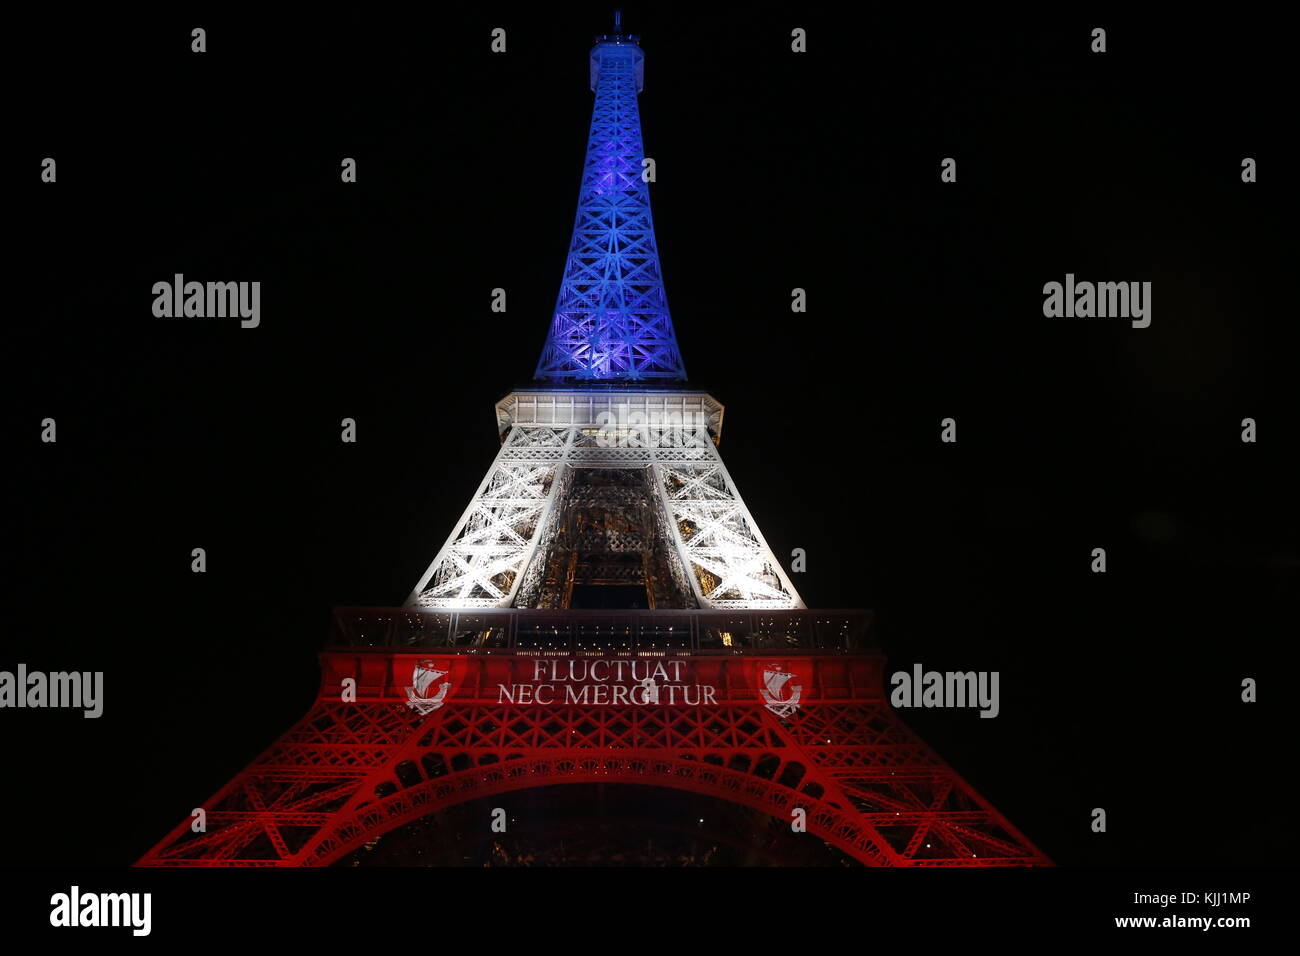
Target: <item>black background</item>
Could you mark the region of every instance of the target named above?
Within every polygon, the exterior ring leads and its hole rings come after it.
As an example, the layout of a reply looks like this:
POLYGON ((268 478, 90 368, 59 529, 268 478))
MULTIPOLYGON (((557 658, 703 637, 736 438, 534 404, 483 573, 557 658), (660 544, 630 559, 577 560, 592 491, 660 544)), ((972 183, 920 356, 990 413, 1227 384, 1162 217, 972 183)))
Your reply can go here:
MULTIPOLYGON (((793 579, 809 607, 874 607, 891 668, 1000 670, 1003 712, 913 711, 902 716, 1057 864, 1240 864, 1280 862, 1298 849, 1285 792, 1297 549, 1294 249, 1282 138, 1294 124, 1279 27, 1253 15, 1193 22, 1122 15, 958 18, 920 7, 913 18, 761 4, 725 9, 654 4, 624 14, 645 49, 644 140, 659 169, 651 197, 671 309, 691 382, 709 387, 728 407, 721 453, 777 556, 806 548, 809 570, 793 579), (1153 282, 1153 324, 1043 318, 1041 286, 1070 272, 1082 280, 1153 282), (1109 52, 1089 53, 1091 28, 1107 27, 1109 52), (808 29, 808 54, 789 52, 792 27, 808 29), (1241 183, 1242 157, 1258 159, 1260 182, 1241 183), (1092 548, 1107 548, 1109 573, 1090 573, 1092 548), (789 312, 794 286, 808 290, 808 314, 789 312), (958 159, 958 183, 939 182, 944 156, 958 159), (958 420, 958 444, 938 441, 945 416, 958 420), (1239 701, 1246 676, 1259 679, 1259 703, 1239 701), (1089 831, 1094 806, 1108 810, 1108 833, 1089 831), (1258 420, 1258 444, 1239 441, 1245 416, 1258 420)), ((411 13, 314 11, 286 20, 205 12, 45 19, 16 26, 7 178, 15 195, 10 285, 26 293, 5 323, 6 618, 0 669, 105 671, 105 716, 26 710, 0 713, 0 854, 6 864, 129 864, 307 711, 331 606, 400 604, 459 517, 496 451, 493 403, 536 366, 566 254, 591 107, 586 50, 609 23, 606 4, 411 13), (199 280, 261 280, 263 322, 153 318, 151 285, 178 272, 199 280), (508 29, 508 54, 488 52, 492 27, 508 29), (58 184, 39 183, 42 157, 57 158, 58 184), (208 53, 189 52, 194 25, 208 29, 208 53), (342 157, 357 159, 359 183, 340 183, 342 157), (207 549, 208 574, 190 573, 191 548, 207 549), (339 442, 341 418, 358 421, 359 442, 339 442), (508 290, 508 313, 489 312, 492 288, 508 290), (57 419, 58 444, 38 440, 45 416, 57 419)))

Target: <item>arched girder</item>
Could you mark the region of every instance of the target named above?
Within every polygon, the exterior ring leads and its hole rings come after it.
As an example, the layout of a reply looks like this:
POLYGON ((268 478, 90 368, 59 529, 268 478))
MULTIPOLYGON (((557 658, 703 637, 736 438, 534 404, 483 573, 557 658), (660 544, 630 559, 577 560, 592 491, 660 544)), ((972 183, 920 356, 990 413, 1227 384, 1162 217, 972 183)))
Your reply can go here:
POLYGON ((475 799, 538 787, 586 783, 629 783, 673 788, 747 806, 788 824, 796 807, 807 811, 807 833, 830 844, 865 865, 885 866, 905 863, 866 828, 854 813, 774 781, 698 760, 687 760, 657 755, 561 754, 555 756, 502 761, 424 780, 416 785, 367 803, 329 826, 286 865, 329 866, 365 843, 417 819, 475 799))

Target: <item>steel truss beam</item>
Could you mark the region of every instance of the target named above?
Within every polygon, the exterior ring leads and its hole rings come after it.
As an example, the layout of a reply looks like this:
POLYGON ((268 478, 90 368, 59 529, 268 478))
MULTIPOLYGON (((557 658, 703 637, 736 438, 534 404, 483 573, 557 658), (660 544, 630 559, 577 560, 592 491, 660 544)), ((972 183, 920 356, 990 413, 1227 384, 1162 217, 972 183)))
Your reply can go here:
POLYGON ((879 655, 814 657, 803 706, 781 718, 764 706, 749 675, 772 661, 748 655, 688 659, 687 666, 718 688, 715 706, 531 706, 501 701, 498 685, 532 673, 537 658, 464 656, 457 690, 444 707, 424 717, 402 703, 403 683, 419 655, 335 650, 322 655, 324 672, 320 695, 309 714, 206 804, 208 831, 195 834, 187 818, 144 857, 140 866, 292 866, 332 864, 362 844, 406 823, 463 802, 522 789, 568 783, 625 782, 681 789, 749 806, 788 823, 797 807, 807 812, 807 831, 865 864, 888 866, 1046 865, 1046 858, 896 717, 881 697, 879 655), (359 699, 343 703, 338 690, 345 675, 358 681, 359 699))
POLYGON ((513 606, 530 564, 543 561, 550 522, 563 495, 567 468, 650 468, 681 568, 686 568, 698 608, 799 608, 805 605, 763 537, 730 476, 705 425, 645 424, 604 424, 512 425, 496 458, 466 511, 406 602, 422 608, 484 608, 513 606))
POLYGON ((592 69, 595 97, 576 215, 568 256, 549 334, 534 377, 555 382, 685 380, 686 374, 671 320, 658 257, 647 184, 642 178, 644 153, 637 100, 642 81, 643 54, 634 42, 603 42, 592 50, 592 69))

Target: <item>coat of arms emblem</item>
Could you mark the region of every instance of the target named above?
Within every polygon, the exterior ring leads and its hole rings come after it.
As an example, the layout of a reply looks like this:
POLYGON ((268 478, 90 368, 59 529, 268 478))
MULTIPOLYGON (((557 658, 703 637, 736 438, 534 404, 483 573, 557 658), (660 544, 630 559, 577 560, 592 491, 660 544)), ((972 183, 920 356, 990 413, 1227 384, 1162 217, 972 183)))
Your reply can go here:
POLYGON ((789 717, 798 709, 803 685, 796 684, 789 685, 787 694, 787 682, 796 676, 775 665, 768 665, 763 669, 761 693, 767 708, 780 717, 789 717))
POLYGON ((415 666, 412 675, 413 685, 406 688, 408 696, 407 706, 424 716, 441 707, 450 689, 450 682, 443 682, 430 692, 436 682, 451 672, 438 669, 433 660, 420 660, 415 666))

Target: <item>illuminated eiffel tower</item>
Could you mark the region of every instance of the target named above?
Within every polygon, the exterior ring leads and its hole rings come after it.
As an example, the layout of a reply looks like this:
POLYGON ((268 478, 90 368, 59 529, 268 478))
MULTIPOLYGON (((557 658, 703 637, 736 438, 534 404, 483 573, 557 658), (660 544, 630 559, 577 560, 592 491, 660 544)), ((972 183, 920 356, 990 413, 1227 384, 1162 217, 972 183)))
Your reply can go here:
POLYGON ((759 531, 718 453, 724 407, 708 393, 688 387, 666 300, 651 218, 637 99, 643 85, 644 53, 616 19, 614 32, 597 38, 590 57, 595 102, 570 253, 534 386, 515 390, 496 405, 501 448, 471 502, 402 608, 338 609, 322 663, 321 689, 311 711, 204 806, 206 830, 185 819, 140 861, 141 865, 329 865, 469 801, 558 784, 635 784, 686 791, 807 827, 802 836, 871 865, 1040 865, 1049 861, 899 720, 883 698, 883 667, 867 611, 808 611, 759 531))

